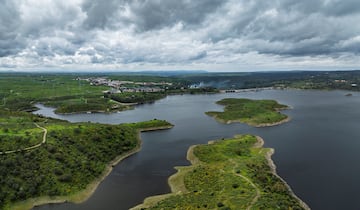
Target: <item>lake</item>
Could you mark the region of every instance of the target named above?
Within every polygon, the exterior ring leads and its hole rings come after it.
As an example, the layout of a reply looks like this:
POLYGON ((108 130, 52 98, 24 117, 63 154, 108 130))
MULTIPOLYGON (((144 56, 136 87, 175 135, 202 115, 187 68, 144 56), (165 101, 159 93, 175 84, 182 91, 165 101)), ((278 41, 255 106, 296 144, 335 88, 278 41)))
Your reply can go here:
POLYGON ((360 157, 360 94, 356 92, 350 97, 344 95, 349 92, 339 91, 269 90, 264 91, 205 95, 183 95, 169 96, 152 104, 138 105, 134 110, 130 110, 119 113, 106 114, 100 113, 89 114, 55 115, 52 108, 42 107, 37 113, 74 122, 88 121, 114 124, 149 120, 154 118, 167 120, 176 126, 169 130, 142 133, 142 150, 118 164, 87 201, 81 204, 73 204, 69 203, 46 205, 34 208, 38 210, 57 210, 102 209, 115 210, 128 209, 140 203, 148 196, 168 193, 170 190, 167 184, 167 178, 175 172, 174 166, 187 165, 186 154, 187 150, 190 145, 206 143, 210 140, 231 137, 236 134, 242 134, 249 133, 261 136, 265 141, 265 147, 275 148, 275 153, 272 158, 276 164, 278 173, 291 187, 295 194, 315 210, 348 209, 360 209, 360 205, 358 201, 360 185, 360 164, 356 164, 360 157), (207 111, 221 111, 222 107, 214 103, 219 100, 227 97, 261 99, 273 99, 294 108, 282 112, 292 117, 290 122, 275 127, 256 128, 238 123, 226 125, 217 122, 212 118, 203 113, 207 111))

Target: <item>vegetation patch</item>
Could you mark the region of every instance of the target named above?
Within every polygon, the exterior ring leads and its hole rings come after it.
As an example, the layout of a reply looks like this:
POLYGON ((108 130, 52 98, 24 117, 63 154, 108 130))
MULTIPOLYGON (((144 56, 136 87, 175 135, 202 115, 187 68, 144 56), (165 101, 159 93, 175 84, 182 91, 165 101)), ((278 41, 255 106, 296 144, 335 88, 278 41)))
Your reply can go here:
POLYGON ((0 73, 0 108, 15 111, 34 111, 37 109, 34 105, 39 103, 56 108, 55 112, 64 114, 71 113, 96 112, 109 112, 122 111, 131 108, 131 105, 147 103, 150 103, 163 98, 171 94, 182 94, 189 93, 191 94, 214 93, 219 91, 214 88, 199 88, 193 89, 189 88, 190 82, 184 79, 171 77, 149 76, 123 75, 112 75, 110 79, 125 80, 136 82, 148 83, 155 82, 166 82, 174 84, 170 86, 164 85, 154 85, 141 89, 141 85, 127 84, 125 88, 133 91, 125 92, 119 91, 118 89, 109 87, 104 85, 93 85, 89 82, 78 78, 99 77, 102 75, 92 74, 87 75, 83 74, 41 74, 33 73, 29 74, 23 73, 0 73), (149 89, 153 89, 148 93, 149 89))
POLYGON ((73 123, 34 115, 24 112, 9 111, 0 109, 0 121, 1 125, 0 136, 0 209, 13 209, 19 206, 26 209, 30 209, 34 203, 23 201, 40 197, 45 197, 47 202, 61 198, 62 200, 77 201, 84 199, 77 197, 78 193, 87 189, 90 184, 97 180, 101 181, 100 177, 104 176, 104 172, 109 167, 109 163, 124 155, 129 154, 140 147, 138 131, 150 129, 163 129, 173 127, 170 123, 160 120, 153 120, 146 122, 128 124, 112 125, 85 123, 73 123), (47 130, 46 142, 39 147, 25 151, 24 148, 40 143, 43 139, 44 131, 33 124, 36 124, 47 130), (10 154, 3 153, 12 150, 19 150, 10 154))
POLYGON ((137 130, 145 131, 158 130, 162 128, 171 128, 173 125, 168 122, 164 120, 152 119, 154 120, 144 121, 145 122, 130 123, 122 124, 128 126, 134 129, 139 129, 137 130))
MULTIPOLYGON (((35 103, 48 103, 57 108, 61 107, 65 104, 91 104, 106 105, 109 100, 101 100, 102 92, 106 90, 106 87, 91 86, 84 81, 79 81, 75 80, 76 76, 72 75, 58 74, 1 74, 0 81, 0 107, 10 110, 17 111, 32 111, 36 109, 34 106, 35 103)), ((66 108, 65 111, 75 112, 76 111, 89 111, 83 108, 70 109, 66 108)))
POLYGON ((207 145, 200 145, 190 148, 188 152, 188 158, 193 165, 178 168, 178 173, 170 177, 169 181, 173 193, 163 196, 157 196, 153 198, 146 199, 145 203, 134 208, 135 209, 307 209, 308 207, 295 197, 288 186, 277 176, 270 162, 271 149, 263 148, 259 138, 251 135, 240 135, 231 139, 216 141, 207 145))
POLYGON ((122 103, 137 103, 141 104, 146 103, 150 103, 155 101, 166 97, 166 96, 165 92, 123 92, 125 93, 109 94, 105 96, 115 101, 122 103))
POLYGON ((100 94, 94 94, 96 95, 78 96, 56 97, 49 99, 43 101, 44 105, 54 107, 56 108, 55 113, 65 114, 74 113, 97 112, 109 112, 120 111, 125 110, 130 108, 126 105, 122 105, 111 100, 112 99, 105 98, 100 94))
POLYGON ((225 123, 239 122, 248 124, 256 127, 269 126, 276 125, 285 122, 289 119, 286 115, 279 112, 279 110, 286 109, 288 108, 288 106, 280 104, 274 100, 257 100, 245 99, 227 98, 219 101, 216 103, 225 106, 224 112, 217 112, 213 111, 209 112, 206 112, 206 114, 213 117, 220 122, 225 123))

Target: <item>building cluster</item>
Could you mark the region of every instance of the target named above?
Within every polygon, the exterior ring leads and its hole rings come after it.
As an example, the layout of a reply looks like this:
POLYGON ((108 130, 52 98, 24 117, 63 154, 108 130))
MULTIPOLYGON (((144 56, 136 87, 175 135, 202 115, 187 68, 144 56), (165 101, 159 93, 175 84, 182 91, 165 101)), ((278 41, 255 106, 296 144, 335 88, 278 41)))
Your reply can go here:
MULTIPOLYGON (((348 81, 346 80, 334 80, 335 83, 348 83, 348 81)), ((352 87, 357 87, 358 85, 356 83, 352 83, 351 86, 352 87)))
POLYGON ((96 77, 98 78, 87 78, 85 79, 77 78, 77 80, 81 80, 86 81, 90 83, 90 85, 97 86, 106 86, 112 88, 109 90, 104 92, 108 93, 112 93, 131 92, 160 92, 165 91, 166 88, 173 85, 172 83, 166 82, 141 82, 125 81, 113 80, 106 78, 100 77, 96 77))
POLYGON ((334 80, 335 83, 347 83, 347 81, 345 80, 334 80))

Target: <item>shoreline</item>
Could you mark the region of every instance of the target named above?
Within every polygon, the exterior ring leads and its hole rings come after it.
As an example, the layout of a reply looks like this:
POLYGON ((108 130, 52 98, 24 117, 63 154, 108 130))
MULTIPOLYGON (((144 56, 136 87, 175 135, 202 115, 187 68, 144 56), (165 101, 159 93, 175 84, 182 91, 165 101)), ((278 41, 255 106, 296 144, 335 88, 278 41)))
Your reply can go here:
POLYGON ((253 125, 253 126, 258 128, 263 127, 268 127, 280 125, 288 122, 292 120, 291 119, 288 115, 287 118, 284 119, 280 121, 272 123, 264 123, 253 125))
POLYGON ((193 153, 194 148, 199 145, 191 145, 187 151, 186 159, 190 162, 190 165, 186 166, 176 166, 174 167, 177 171, 169 177, 167 181, 171 191, 170 193, 163 194, 146 197, 143 202, 129 209, 132 210, 140 210, 144 208, 148 208, 153 206, 157 204, 159 202, 171 196, 188 192, 188 191, 185 186, 184 181, 184 177, 188 171, 191 171, 196 165, 200 163, 200 161, 193 153))
POLYGON ((82 114, 88 114, 99 113, 108 114, 120 112, 134 109, 134 106, 125 106, 124 109, 114 110, 90 110, 84 111, 66 112, 59 112, 57 111, 58 107, 50 106, 46 105, 46 103, 38 102, 40 103, 36 103, 34 107, 37 109, 33 111, 30 112, 32 113, 40 110, 43 108, 40 108, 36 105, 40 105, 46 107, 44 108, 48 108, 53 109, 52 112, 57 115, 62 115, 67 116, 65 115, 82 114))
POLYGON ((266 154, 266 158, 273 174, 274 175, 278 178, 284 183, 290 194, 293 197, 297 200, 304 209, 309 210, 310 210, 310 207, 302 200, 296 195, 286 181, 281 177, 277 174, 276 170, 276 166, 271 158, 275 151, 273 148, 270 148, 269 152, 266 154))
POLYGON ((103 113, 108 114, 120 112, 128 110, 132 110, 133 108, 133 106, 129 106, 125 108, 120 110, 113 110, 109 111, 105 110, 91 110, 85 111, 69 112, 59 112, 58 113, 57 108, 52 107, 50 108, 54 108, 54 113, 60 115, 65 115, 82 114, 86 114, 103 113))
MULTIPOLYGON (((280 125, 288 122, 292 120, 291 119, 290 117, 286 115, 286 118, 282 120, 276 122, 270 123, 257 123, 259 124, 249 122, 245 122, 240 119, 232 120, 224 120, 218 117, 218 115, 214 114, 204 113, 207 115, 214 118, 216 121, 224 124, 239 123, 243 123, 257 128, 266 127, 270 127, 280 125)), ((280 108, 276 109, 276 111, 281 112, 279 111, 285 110, 289 110, 294 108, 291 106, 286 106, 288 107, 280 108)))
MULTIPOLYGON (((267 160, 267 161, 272 173, 284 183, 289 192, 291 196, 295 198, 305 210, 310 210, 310 207, 296 195, 288 184, 282 177, 277 174, 276 170, 276 166, 271 157, 275 153, 275 149, 271 148, 268 149, 270 150, 266 153, 265 157, 267 160)), ((258 144, 255 144, 254 147, 258 147, 259 148, 263 147, 264 143, 264 139, 259 136, 256 136, 257 140, 258 140, 258 144)))
POLYGON ((291 118, 288 116, 284 119, 280 121, 272 123, 260 123, 258 124, 245 122, 241 120, 228 120, 226 121, 217 117, 217 115, 211 115, 207 114, 212 117, 216 120, 216 121, 224 124, 239 123, 243 123, 248 125, 251 126, 259 128, 264 127, 270 127, 280 125, 285 123, 291 121, 291 118))
MULTIPOLYGON (((200 145, 193 145, 188 148, 186 159, 190 162, 190 166, 177 166, 174 168, 178 171, 172 175, 168 178, 168 182, 171 192, 166 194, 160 195, 151 196, 144 199, 143 203, 142 203, 129 209, 132 210, 139 210, 144 208, 148 208, 154 206, 159 202, 171 196, 188 192, 185 186, 184 181, 184 176, 201 162, 193 153, 195 147, 200 145)), ((276 172, 276 166, 271 158, 275 151, 273 148, 269 148, 269 151, 264 155, 267 161, 272 173, 282 181, 288 190, 290 195, 298 201, 301 206, 306 210, 310 210, 309 206, 297 196, 295 194, 285 180, 280 177, 276 172)), ((253 148, 262 148, 264 144, 264 140, 260 136, 256 136, 257 142, 253 146, 253 148)), ((208 144, 212 144, 218 140, 213 140, 208 142, 208 144)))
POLYGON ((50 204, 58 204, 70 202, 76 204, 82 203, 89 199, 93 194, 101 183, 101 182, 105 180, 107 176, 111 173, 113 168, 123 160, 140 151, 142 147, 141 132, 146 132, 150 131, 163 130, 169 129, 173 127, 173 124, 168 126, 153 127, 142 129, 138 129, 137 139, 138 145, 132 150, 118 156, 107 164, 102 174, 92 182, 88 184, 86 188, 74 194, 65 196, 52 196, 54 197, 46 196, 32 198, 12 204, 9 209, 16 210, 24 210, 31 209, 38 206, 50 204))

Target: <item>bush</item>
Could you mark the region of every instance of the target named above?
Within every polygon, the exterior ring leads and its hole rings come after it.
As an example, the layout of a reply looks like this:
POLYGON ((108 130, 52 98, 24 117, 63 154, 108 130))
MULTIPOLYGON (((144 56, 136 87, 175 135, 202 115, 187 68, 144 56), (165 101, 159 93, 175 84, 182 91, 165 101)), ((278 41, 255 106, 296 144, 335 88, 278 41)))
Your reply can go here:
POLYGON ((63 174, 65 175, 61 175, 58 179, 59 181, 64 182, 71 182, 72 180, 72 176, 69 174, 63 174))
POLYGON ((221 202, 218 202, 217 205, 217 207, 223 207, 225 205, 221 202))
POLYGON ((58 176, 63 175, 63 170, 59 169, 60 168, 55 168, 54 170, 54 174, 58 176))

